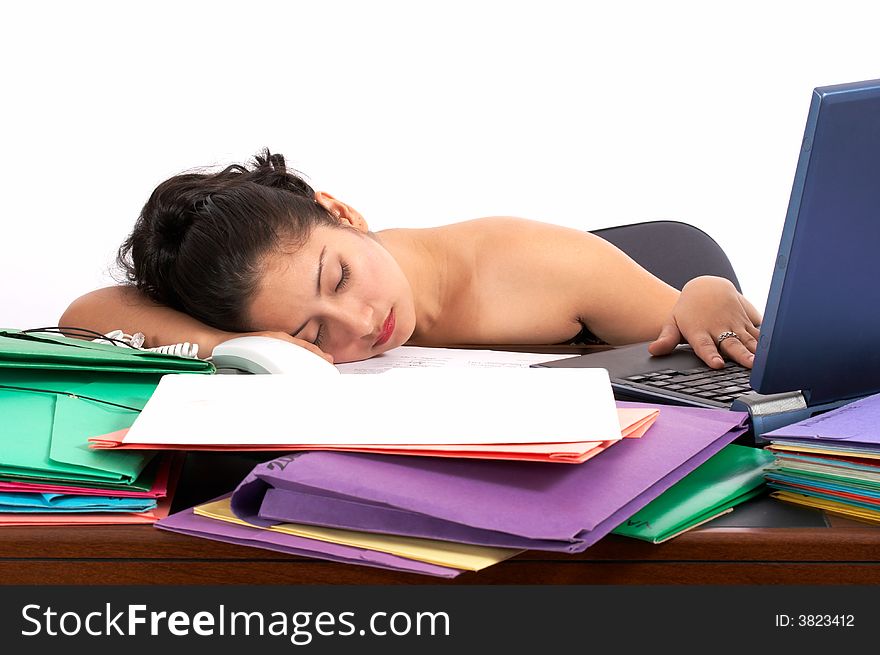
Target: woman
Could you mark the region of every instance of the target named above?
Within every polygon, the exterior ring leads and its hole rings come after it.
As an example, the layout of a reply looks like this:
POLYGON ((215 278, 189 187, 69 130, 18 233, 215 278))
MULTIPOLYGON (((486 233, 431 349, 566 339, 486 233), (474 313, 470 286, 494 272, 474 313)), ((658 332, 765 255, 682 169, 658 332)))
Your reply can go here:
POLYGON ((543 344, 596 340, 615 345, 653 340, 649 347, 654 356, 668 353, 685 340, 710 367, 721 368, 724 356, 750 368, 761 316, 727 279, 707 276, 693 279, 680 292, 660 281, 600 237, 575 230, 511 217, 483 218, 435 228, 392 229, 371 233, 361 213, 327 193, 314 191, 302 178, 286 169, 283 156, 264 150, 250 167, 233 165, 217 173, 184 173, 159 184, 147 202, 118 258, 132 284, 98 290, 77 299, 60 318, 60 325, 83 327, 106 333, 114 329, 145 333, 147 346, 188 341, 200 344, 200 353, 207 356, 219 342, 244 334, 266 334, 296 343, 338 363, 368 358, 400 345, 543 344), (737 338, 717 338, 732 331, 737 338))

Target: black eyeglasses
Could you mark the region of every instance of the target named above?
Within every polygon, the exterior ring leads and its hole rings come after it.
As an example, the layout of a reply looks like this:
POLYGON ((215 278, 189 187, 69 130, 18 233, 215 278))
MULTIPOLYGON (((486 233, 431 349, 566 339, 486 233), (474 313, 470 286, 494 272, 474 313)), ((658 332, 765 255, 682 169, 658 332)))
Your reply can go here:
POLYGON ((47 326, 49 327, 34 328, 23 330, 18 333, 13 333, 3 332, 3 336, 14 337, 17 335, 29 335, 32 333, 37 333, 58 334, 62 336, 83 337, 87 337, 105 340, 119 346, 125 346, 130 348, 137 349, 134 345, 122 339, 114 338, 90 329, 70 326, 47 326))

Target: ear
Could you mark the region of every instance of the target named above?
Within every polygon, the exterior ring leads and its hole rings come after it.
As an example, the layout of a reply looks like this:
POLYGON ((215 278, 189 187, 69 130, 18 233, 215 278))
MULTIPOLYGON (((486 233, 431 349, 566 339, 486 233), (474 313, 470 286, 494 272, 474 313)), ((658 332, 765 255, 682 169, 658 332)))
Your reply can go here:
POLYGON ((337 199, 328 193, 320 191, 315 193, 315 201, 329 211, 342 223, 346 223, 363 232, 368 232, 369 230, 367 223, 361 214, 345 203, 337 199))

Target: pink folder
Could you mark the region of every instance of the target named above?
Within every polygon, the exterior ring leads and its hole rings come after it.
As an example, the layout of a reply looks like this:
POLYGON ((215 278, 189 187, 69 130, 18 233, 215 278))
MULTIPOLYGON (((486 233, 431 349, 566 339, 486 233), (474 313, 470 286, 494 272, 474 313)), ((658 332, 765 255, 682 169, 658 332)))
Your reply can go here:
POLYGON ((152 487, 147 491, 69 486, 47 483, 14 482, 0 481, 0 491, 17 492, 48 493, 55 493, 79 495, 92 495, 121 497, 160 498, 167 495, 170 471, 172 466, 172 457, 162 457, 159 462, 155 478, 152 487))
MULTIPOLYGON (((409 444, 400 446, 360 444, 356 445, 262 444, 250 444, 244 443, 233 445, 140 444, 123 442, 128 430, 122 430, 89 439, 90 446, 97 449, 170 450, 248 451, 307 450, 324 450, 386 454, 485 459, 495 459, 567 463, 582 463, 618 442, 613 440, 563 443, 508 444, 473 444, 425 445, 409 444)), ((656 420, 659 413, 657 408, 617 408, 622 438, 637 438, 642 436, 656 420)))

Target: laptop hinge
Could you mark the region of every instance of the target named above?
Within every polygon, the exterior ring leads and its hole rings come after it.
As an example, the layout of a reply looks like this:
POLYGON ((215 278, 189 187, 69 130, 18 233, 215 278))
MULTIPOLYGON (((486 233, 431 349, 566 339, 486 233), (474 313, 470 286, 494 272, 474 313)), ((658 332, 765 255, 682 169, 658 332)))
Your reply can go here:
POLYGON ((750 415, 753 435, 755 444, 766 444, 771 441, 763 435, 769 432, 779 428, 837 408, 857 400, 857 398, 852 398, 808 405, 801 392, 792 392, 764 395, 752 392, 742 396, 733 402, 730 410, 743 411, 748 411, 750 415))
POLYGON ((768 443, 763 437, 765 433, 781 427, 807 418, 812 415, 816 408, 808 407, 803 394, 799 391, 774 394, 760 394, 756 392, 747 393, 734 400, 730 410, 739 411, 746 411, 750 414, 752 427, 755 443, 768 443))

